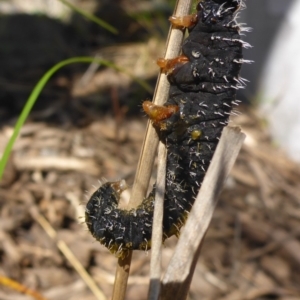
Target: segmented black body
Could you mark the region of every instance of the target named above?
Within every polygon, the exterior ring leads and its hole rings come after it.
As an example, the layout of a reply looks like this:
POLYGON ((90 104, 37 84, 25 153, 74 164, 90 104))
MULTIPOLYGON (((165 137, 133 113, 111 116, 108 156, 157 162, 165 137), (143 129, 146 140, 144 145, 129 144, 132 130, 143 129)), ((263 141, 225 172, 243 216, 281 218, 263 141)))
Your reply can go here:
MULTIPOLYGON (((248 45, 240 39, 239 28, 235 21, 235 15, 241 4, 241 0, 204 0, 197 5, 197 20, 195 25, 189 29, 189 35, 184 42, 182 48, 182 53, 190 59, 187 63, 176 65, 174 69, 168 76, 171 87, 168 101, 165 105, 179 105, 179 111, 164 121, 164 129, 159 132, 160 139, 167 145, 167 171, 163 226, 164 238, 178 233, 186 218, 194 202, 217 145, 223 127, 227 125, 229 116, 236 96, 236 91, 242 84, 239 78, 239 73, 242 62, 242 48, 248 45)), ((91 197, 86 208, 86 223, 93 236, 113 252, 119 256, 132 249, 150 249, 154 203, 154 189, 138 208, 130 210, 123 210, 118 208, 119 192, 116 187, 116 183, 105 183, 91 197)))

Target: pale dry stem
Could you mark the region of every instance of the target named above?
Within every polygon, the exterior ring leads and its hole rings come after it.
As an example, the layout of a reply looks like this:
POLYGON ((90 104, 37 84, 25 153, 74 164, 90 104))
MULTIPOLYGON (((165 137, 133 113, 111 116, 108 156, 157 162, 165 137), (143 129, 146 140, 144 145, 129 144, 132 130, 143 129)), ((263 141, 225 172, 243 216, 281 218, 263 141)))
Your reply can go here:
MULTIPOLYGON (((129 208, 138 206, 145 197, 149 183, 157 147, 159 141, 156 133, 150 122, 148 122, 145 136, 134 182, 132 191, 132 195, 129 204, 129 208)), ((129 272, 132 252, 125 259, 119 258, 114 287, 113 300, 123 300, 125 297, 127 283, 129 272)), ((183 31, 176 29, 169 30, 166 49, 165 58, 174 58, 180 53, 182 42, 184 35, 183 31)), ((153 102, 156 104, 161 105, 167 100, 169 92, 169 83, 165 74, 160 73, 154 94, 153 102)), ((179 16, 188 14, 191 6, 191 0, 178 0, 175 9, 174 14, 179 16)))

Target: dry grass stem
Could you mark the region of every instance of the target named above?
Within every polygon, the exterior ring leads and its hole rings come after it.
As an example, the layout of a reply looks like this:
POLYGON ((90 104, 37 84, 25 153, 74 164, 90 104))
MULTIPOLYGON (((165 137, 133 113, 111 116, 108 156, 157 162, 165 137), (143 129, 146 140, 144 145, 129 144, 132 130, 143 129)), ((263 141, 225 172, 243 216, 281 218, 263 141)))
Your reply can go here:
POLYGON ((95 176, 99 175, 99 168, 96 164, 94 160, 85 158, 86 159, 82 159, 75 157, 57 157, 59 156, 51 157, 43 157, 45 156, 37 157, 27 157, 29 158, 19 157, 15 156, 14 161, 16 167, 20 170, 35 170, 35 171, 39 170, 43 171, 50 170, 55 170, 70 171, 81 172, 95 176))
POLYGON ((235 161, 245 138, 245 134, 241 133, 239 128, 225 127, 223 132, 212 161, 203 182, 186 224, 184 228, 172 258, 162 281, 162 295, 161 299, 165 300, 182 299, 186 299, 198 256, 200 252, 201 244, 208 228, 210 222, 220 193, 227 176, 235 161))
MULTIPOLYGON (((154 128, 149 121, 148 123, 145 136, 136 173, 135 180, 133 185, 132 196, 130 200, 129 207, 137 207, 141 202, 147 191, 148 186, 151 174, 151 168, 152 168, 158 144, 158 138, 154 128)), ((172 58, 178 56, 181 50, 182 41, 185 33, 179 29, 173 28, 169 33, 167 40, 165 58, 172 58)), ((161 105, 167 101, 169 90, 169 84, 166 74, 160 73, 157 82, 154 94, 153 101, 156 104, 161 105)), ((189 14, 192 0, 178 0, 174 11, 174 15, 180 16, 189 14)))
MULTIPOLYGON (((18 282, 7 277, 3 276, 0 275, 0 285, 2 285, 8 288, 12 289, 21 293, 29 296, 33 299, 38 300, 48 300, 44 297, 38 292, 23 285, 18 282)), ((1 294, 0 296, 1 298, 1 294)))
MULTIPOLYGON (((129 207, 137 207, 141 202, 146 194, 150 179, 153 164, 158 143, 158 138, 156 133, 149 121, 148 123, 145 136, 133 186, 131 198, 129 203, 129 207)), ((113 300, 121 300, 125 298, 126 287, 127 283, 131 259, 131 252, 128 257, 123 260, 121 257, 118 261, 118 266, 116 272, 116 278, 114 286, 113 300)), ((170 58, 175 57, 180 53, 182 41, 184 36, 183 30, 174 29, 170 30, 167 42, 165 58, 170 58)), ((154 94, 153 102, 157 104, 163 104, 167 100, 169 89, 169 84, 166 75, 160 73, 154 94)), ((177 16, 189 14, 191 4, 191 0, 178 0, 174 13, 177 16)))
POLYGON ((118 261, 115 278, 112 297, 112 300, 121 300, 125 299, 125 297, 127 286, 129 274, 132 255, 132 254, 131 250, 125 258, 119 258, 118 261))
POLYGON ((75 256, 67 245, 63 240, 57 240, 57 233, 47 220, 41 215, 35 207, 32 207, 30 211, 33 218, 38 222, 48 235, 51 238, 56 241, 57 246, 62 253, 81 277, 86 284, 94 294, 97 300, 105 300, 107 299, 103 293, 98 287, 93 279, 85 269, 80 262, 75 256))

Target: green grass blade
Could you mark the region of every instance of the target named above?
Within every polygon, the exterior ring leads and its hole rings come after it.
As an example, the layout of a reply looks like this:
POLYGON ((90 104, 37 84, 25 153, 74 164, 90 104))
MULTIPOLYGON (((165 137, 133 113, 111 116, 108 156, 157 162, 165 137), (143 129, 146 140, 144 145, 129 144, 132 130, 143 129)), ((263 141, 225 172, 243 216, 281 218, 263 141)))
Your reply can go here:
POLYGON ((82 15, 91 21, 92 21, 96 23, 100 26, 114 34, 118 34, 118 30, 114 27, 109 24, 103 20, 99 18, 94 15, 87 12, 77 7, 71 3, 65 0, 58 0, 62 3, 78 13, 82 15))
POLYGON ((124 69, 119 67, 112 63, 108 61, 91 57, 75 57, 60 62, 47 71, 34 88, 27 101, 18 119, 16 124, 12 135, 5 149, 2 157, 0 163, 0 181, 1 179, 8 159, 11 151, 16 140, 22 127, 26 120, 31 110, 42 90, 46 84, 56 71, 67 65, 75 63, 89 63, 96 62, 119 71, 125 73, 149 92, 152 92, 152 88, 144 81, 136 78, 134 76, 124 69))

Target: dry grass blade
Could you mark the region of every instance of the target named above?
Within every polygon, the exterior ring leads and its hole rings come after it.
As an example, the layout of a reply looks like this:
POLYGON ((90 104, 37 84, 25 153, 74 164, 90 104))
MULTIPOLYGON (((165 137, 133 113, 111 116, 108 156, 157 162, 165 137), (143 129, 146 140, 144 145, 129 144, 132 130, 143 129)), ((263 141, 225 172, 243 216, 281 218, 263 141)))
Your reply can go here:
MULTIPOLYGON (((134 182, 132 191, 132 195, 129 203, 129 207, 136 207, 140 204, 146 193, 149 183, 153 164, 158 142, 158 138, 155 131, 149 121, 148 123, 145 136, 134 182)), ((118 260, 118 266, 116 272, 116 277, 114 286, 114 290, 112 298, 114 300, 121 300, 125 298, 126 289, 131 261, 131 252, 127 258, 118 260)), ((184 35, 182 30, 175 29, 170 30, 167 42, 165 58, 169 58, 176 57, 179 53, 181 49, 181 46, 184 35)), ((160 73, 157 83, 154 95, 153 102, 157 104, 163 104, 167 100, 169 89, 169 84, 165 74, 160 73)), ((174 13, 176 15, 186 15, 189 13, 191 5, 191 0, 178 0, 174 13)))
POLYGON ((26 295, 28 295, 35 299, 36 300, 47 300, 47 299, 43 297, 40 293, 32 289, 30 289, 16 281, 6 277, 0 275, 0 285, 2 285, 17 291, 26 295))
POLYGON ((106 298, 95 282, 72 252, 65 242, 62 240, 56 240, 56 239, 57 235, 56 232, 50 224, 38 211, 34 206, 30 210, 32 217, 38 222, 48 235, 51 238, 56 241, 56 244, 59 249, 78 273, 86 284, 90 289, 98 300, 106 300, 106 298))
POLYGON ((226 127, 223 132, 212 161, 208 170, 190 214, 185 227, 182 232, 173 256, 168 267, 163 279, 162 294, 161 299, 165 300, 186 299, 197 259, 200 252, 201 244, 209 225, 217 202, 218 197, 221 191, 226 178, 236 159, 245 137, 236 126, 235 128, 226 127))
POLYGON ((161 254, 163 233, 162 230, 163 215, 164 197, 165 188, 166 168, 166 158, 167 152, 165 146, 160 142, 158 154, 159 158, 158 164, 157 179, 155 199, 155 205, 153 223, 152 238, 151 243, 152 249, 151 253, 150 274, 150 282, 148 298, 150 300, 154 300, 159 298, 160 289, 161 267, 161 254))
POLYGON ((97 176, 99 173, 99 167, 96 165, 94 160, 90 159, 82 159, 74 157, 29 157, 25 159, 22 157, 18 157, 16 155, 14 159, 16 167, 20 170, 42 170, 40 171, 51 170, 74 171, 81 172, 97 176))

